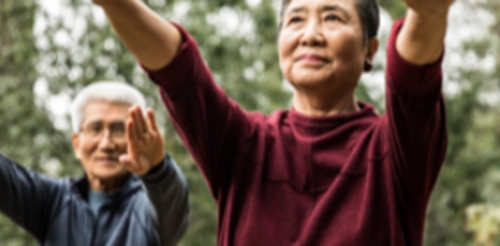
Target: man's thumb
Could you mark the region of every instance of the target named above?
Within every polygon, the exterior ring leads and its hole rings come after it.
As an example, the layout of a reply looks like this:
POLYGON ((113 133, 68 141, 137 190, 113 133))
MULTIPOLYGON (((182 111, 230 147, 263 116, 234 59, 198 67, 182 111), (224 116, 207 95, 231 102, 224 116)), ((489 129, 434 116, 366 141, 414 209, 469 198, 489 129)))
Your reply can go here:
POLYGON ((134 162, 132 158, 130 156, 126 155, 121 155, 119 158, 119 162, 127 168, 129 169, 134 167, 134 162))

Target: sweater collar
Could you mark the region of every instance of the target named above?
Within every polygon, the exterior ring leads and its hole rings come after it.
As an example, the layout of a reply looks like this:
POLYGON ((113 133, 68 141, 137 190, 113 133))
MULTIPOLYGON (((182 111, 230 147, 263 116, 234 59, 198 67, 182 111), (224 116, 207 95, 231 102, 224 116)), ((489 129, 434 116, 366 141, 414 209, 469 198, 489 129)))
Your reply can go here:
POLYGON ((316 136, 325 132, 339 127, 347 123, 355 122, 360 120, 377 118, 378 117, 376 112, 372 105, 362 102, 358 102, 360 110, 350 113, 334 115, 335 116, 326 116, 322 117, 310 116, 304 115, 298 112, 292 107, 289 112, 289 117, 293 124, 299 131, 308 136, 316 136))

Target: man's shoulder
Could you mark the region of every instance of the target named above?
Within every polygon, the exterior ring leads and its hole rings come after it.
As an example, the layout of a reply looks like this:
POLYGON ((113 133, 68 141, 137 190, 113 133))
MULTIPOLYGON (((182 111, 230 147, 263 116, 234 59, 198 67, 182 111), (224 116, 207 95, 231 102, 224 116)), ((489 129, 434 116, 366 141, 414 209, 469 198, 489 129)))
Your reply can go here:
POLYGON ((151 201, 150 202, 150 197, 148 196, 147 191, 144 187, 141 187, 138 191, 133 194, 130 201, 131 205, 135 211, 143 213, 146 212, 153 212, 154 214, 154 207, 151 201))
POLYGON ((132 215, 145 229, 151 228, 151 224, 158 224, 158 216, 156 211, 149 197, 148 197, 146 189, 142 188, 131 196, 130 199, 129 204, 132 215))

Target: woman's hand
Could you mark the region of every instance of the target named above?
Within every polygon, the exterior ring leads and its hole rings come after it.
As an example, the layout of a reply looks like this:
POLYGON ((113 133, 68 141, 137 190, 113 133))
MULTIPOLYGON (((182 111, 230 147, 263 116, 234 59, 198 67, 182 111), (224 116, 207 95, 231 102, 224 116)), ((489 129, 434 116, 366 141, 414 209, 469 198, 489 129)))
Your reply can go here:
POLYGON ((168 65, 175 57, 182 41, 181 34, 176 27, 151 10, 142 0, 92 0, 93 3, 102 7, 110 23, 120 38, 143 66, 149 70, 158 70, 168 65))
POLYGON ((139 1, 137 0, 92 0, 93 3, 100 6, 111 4, 117 4, 129 2, 134 1, 139 1))
POLYGON ((446 18, 449 9, 452 4, 455 0, 404 0, 408 7, 421 17, 426 18, 446 18))
POLYGON ((436 62, 440 57, 443 52, 444 47, 444 43, 447 27, 447 20, 449 9, 454 0, 404 0, 407 4, 409 8, 404 25, 398 36, 396 45, 398 53, 408 62, 418 65, 424 65, 436 62))
POLYGON ((161 133, 158 128, 153 111, 150 109, 147 110, 147 123, 144 117, 141 108, 137 106, 134 107, 129 110, 129 119, 127 123, 127 129, 126 134, 128 142, 128 154, 120 156, 120 163, 126 167, 131 172, 140 176, 145 174, 154 167, 162 162, 164 155, 163 146, 164 148, 163 138, 161 133))

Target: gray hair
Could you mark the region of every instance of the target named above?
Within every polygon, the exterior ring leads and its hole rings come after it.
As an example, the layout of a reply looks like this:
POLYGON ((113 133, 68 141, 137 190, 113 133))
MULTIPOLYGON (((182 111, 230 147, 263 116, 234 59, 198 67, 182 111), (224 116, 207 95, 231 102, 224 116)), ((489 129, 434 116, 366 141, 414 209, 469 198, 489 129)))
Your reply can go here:
POLYGON ((110 102, 116 102, 128 104, 131 106, 138 105, 145 113, 146 107, 145 97, 136 89, 122 82, 117 82, 103 81, 101 82, 96 82, 86 87, 78 93, 71 105, 71 116, 73 132, 75 133, 79 132, 83 119, 83 110, 89 101, 96 100, 102 100, 110 102))

